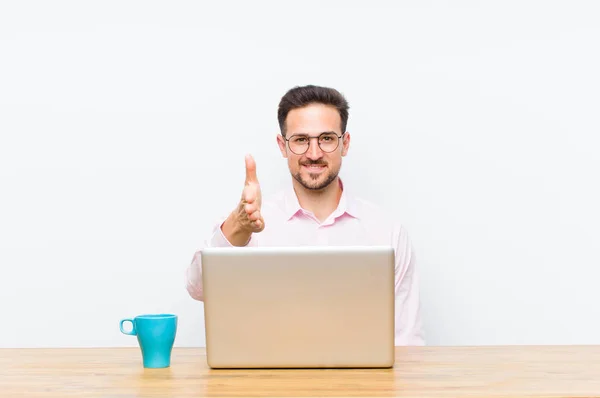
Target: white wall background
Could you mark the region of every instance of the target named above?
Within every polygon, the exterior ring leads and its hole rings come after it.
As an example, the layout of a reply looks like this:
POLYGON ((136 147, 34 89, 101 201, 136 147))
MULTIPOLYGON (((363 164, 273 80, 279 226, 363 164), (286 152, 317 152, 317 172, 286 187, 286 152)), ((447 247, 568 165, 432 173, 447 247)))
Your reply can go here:
POLYGON ((275 144, 277 103, 288 88, 308 83, 332 86, 345 93, 351 105, 349 129, 354 140, 342 169, 346 180, 371 199, 400 213, 418 251, 426 332, 430 345, 534 344, 600 344, 599 161, 600 125, 600 3, 595 1, 522 1, 288 2, 108 1, 5 1, 0 4, 0 347, 82 346, 135 346, 135 338, 119 333, 118 320, 146 312, 174 312, 180 316, 177 346, 204 346, 202 303, 191 300, 184 288, 183 272, 216 217, 233 209, 243 186, 245 152, 254 154, 265 193, 274 191, 289 174, 275 144))

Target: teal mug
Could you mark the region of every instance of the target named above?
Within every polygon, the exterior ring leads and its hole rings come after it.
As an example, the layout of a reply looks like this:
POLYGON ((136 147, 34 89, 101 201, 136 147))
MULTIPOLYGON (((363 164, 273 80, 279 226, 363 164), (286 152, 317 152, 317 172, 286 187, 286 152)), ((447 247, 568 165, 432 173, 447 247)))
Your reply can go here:
POLYGON ((150 314, 137 316, 132 319, 128 318, 120 320, 120 331, 125 334, 136 336, 142 353, 143 365, 146 368, 165 368, 170 366, 171 358, 171 354, 177 330, 177 316, 172 314, 150 314), (133 325, 131 331, 124 330, 123 326, 125 322, 129 322, 133 325))

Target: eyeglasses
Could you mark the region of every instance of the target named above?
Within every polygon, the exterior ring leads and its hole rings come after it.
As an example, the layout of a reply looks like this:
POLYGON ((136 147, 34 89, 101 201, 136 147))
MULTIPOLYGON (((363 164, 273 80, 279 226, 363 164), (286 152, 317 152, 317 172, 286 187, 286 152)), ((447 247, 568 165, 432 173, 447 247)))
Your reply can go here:
POLYGON ((301 155, 307 152, 311 139, 317 139, 318 145, 321 150, 328 153, 335 151, 339 145, 339 140, 343 137, 344 133, 339 136, 332 132, 321 133, 318 137, 311 137, 307 135, 294 135, 289 138, 283 137, 288 143, 289 148, 294 154, 301 155))

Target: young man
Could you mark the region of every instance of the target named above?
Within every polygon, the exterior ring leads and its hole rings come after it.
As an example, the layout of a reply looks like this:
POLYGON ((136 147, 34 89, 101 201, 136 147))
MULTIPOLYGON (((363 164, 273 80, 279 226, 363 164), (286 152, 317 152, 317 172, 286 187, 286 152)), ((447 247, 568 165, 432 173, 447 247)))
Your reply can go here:
MULTIPOLYGON (((395 270, 396 324, 395 345, 424 345, 419 295, 419 282, 415 266, 415 258, 406 230, 400 225, 391 221, 390 216, 373 205, 353 195, 338 176, 342 162, 349 149, 350 135, 346 130, 348 115, 348 103, 338 91, 330 88, 314 86, 306 86, 290 89, 279 102, 278 117, 281 133, 277 137, 277 142, 282 155, 287 160, 292 179, 289 187, 268 201, 263 201, 256 171, 256 164, 251 156, 246 156, 246 179, 240 202, 225 220, 217 224, 208 240, 204 242, 204 247, 215 246, 372 245, 390 245, 394 247, 396 261, 395 270)), ((192 298, 203 301, 201 256, 198 250, 187 270, 187 289, 192 298)))

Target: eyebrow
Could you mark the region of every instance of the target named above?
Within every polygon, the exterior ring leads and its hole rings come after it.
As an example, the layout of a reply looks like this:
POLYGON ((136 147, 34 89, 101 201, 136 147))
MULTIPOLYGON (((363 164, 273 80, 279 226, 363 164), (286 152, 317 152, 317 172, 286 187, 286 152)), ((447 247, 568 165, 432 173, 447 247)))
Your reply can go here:
MULTIPOLYGON (((320 133, 319 133, 313 137, 321 136, 319 135, 323 134, 333 134, 337 135, 338 134, 333 131, 324 131, 320 133)), ((298 135, 301 136, 309 136, 309 134, 303 133, 295 133, 290 136, 298 135)))

